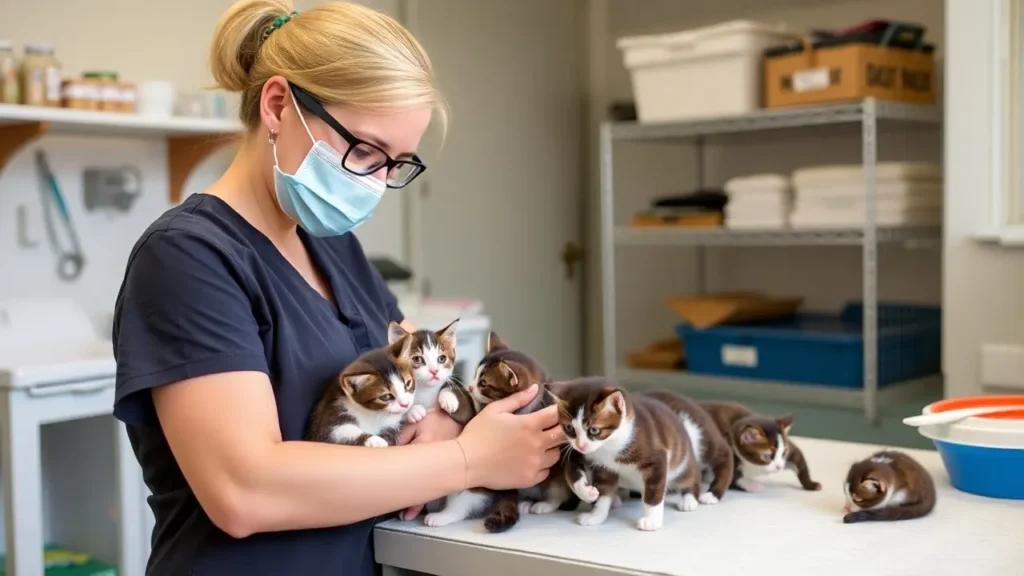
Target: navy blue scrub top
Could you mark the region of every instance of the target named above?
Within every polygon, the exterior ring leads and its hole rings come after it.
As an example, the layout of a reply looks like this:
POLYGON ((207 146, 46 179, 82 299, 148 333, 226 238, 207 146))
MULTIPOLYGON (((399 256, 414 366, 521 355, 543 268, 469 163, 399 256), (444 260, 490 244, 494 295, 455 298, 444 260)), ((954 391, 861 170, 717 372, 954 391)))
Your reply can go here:
POLYGON ((259 371, 268 374, 274 392, 284 441, 302 440, 314 404, 321 398, 324 384, 361 352, 386 344, 387 322, 403 320, 396 301, 352 234, 319 239, 298 231, 313 260, 332 287, 337 307, 321 296, 278 251, 268 239, 219 198, 198 193, 165 213, 147 229, 132 250, 115 309, 113 343, 117 369, 114 415, 123 421, 152 496, 148 499, 156 520, 147 575, 344 575, 367 576, 376 573, 372 547, 372 520, 343 527, 258 534, 237 540, 218 529, 201 508, 175 460, 154 411, 150 389, 198 376, 235 371, 259 371))

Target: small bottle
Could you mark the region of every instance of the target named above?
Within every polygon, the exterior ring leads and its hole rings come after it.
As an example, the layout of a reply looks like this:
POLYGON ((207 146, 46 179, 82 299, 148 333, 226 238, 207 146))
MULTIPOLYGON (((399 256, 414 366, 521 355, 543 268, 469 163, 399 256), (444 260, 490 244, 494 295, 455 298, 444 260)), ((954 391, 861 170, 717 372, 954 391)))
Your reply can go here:
POLYGON ((22 74, 22 100, 24 104, 38 106, 60 106, 62 99, 62 81, 59 63, 54 56, 54 51, 51 45, 43 43, 32 43, 26 45, 21 68, 22 74))
POLYGON ((5 104, 18 104, 20 101, 20 91, 17 64, 11 42, 6 40, 0 40, 0 103, 5 104))

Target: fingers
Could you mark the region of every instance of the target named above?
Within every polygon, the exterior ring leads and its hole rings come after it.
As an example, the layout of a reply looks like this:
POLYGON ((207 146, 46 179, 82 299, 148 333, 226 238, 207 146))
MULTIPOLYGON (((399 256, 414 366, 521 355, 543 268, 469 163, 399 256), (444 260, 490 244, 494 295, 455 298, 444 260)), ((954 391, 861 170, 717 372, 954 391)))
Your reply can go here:
POLYGON ((557 426, 559 422, 558 408, 553 405, 523 417, 529 418, 529 425, 538 429, 545 430, 557 426))
POLYGON ((544 446, 547 449, 558 447, 566 443, 565 435, 560 426, 555 426, 544 431, 546 442, 544 446))
POLYGON ((538 388, 538 384, 532 384, 529 388, 513 395, 491 403, 483 410, 495 413, 511 413, 525 406, 531 402, 537 394, 538 388))
POLYGON ((553 448, 547 450, 544 455, 544 459, 543 460, 545 469, 549 468, 558 462, 561 456, 561 452, 558 448, 553 448))
POLYGON ((413 506, 406 509, 402 515, 402 519, 406 521, 412 520, 417 517, 423 508, 423 505, 413 506))
POLYGON ((409 443, 417 436, 418 426, 411 423, 407 423, 401 427, 400 435, 397 440, 397 445, 404 445, 409 443))

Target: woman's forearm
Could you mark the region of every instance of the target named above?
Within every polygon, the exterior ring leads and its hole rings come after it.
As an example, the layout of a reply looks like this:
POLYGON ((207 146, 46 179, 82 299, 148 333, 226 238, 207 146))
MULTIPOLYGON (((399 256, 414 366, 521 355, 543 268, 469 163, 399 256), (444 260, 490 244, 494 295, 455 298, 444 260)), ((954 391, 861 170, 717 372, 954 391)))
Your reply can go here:
POLYGON ((446 441, 375 449, 306 442, 281 442, 274 445, 265 458, 254 459, 253 469, 238 475, 235 481, 236 487, 233 535, 239 537, 252 533, 345 525, 436 499, 466 487, 466 463, 462 450, 455 440, 446 441))

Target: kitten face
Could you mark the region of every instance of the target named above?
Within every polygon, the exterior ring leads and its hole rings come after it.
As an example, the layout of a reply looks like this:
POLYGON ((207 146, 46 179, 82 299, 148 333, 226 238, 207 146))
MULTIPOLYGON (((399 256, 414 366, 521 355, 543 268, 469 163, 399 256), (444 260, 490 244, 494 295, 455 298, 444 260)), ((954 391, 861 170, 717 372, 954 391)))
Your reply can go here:
POLYGON ((416 387, 411 360, 411 337, 407 337, 383 348, 372 350, 364 354, 346 368, 339 378, 339 383, 346 397, 356 405, 368 411, 386 414, 403 414, 411 407, 416 387))
POLYGON ((878 461, 870 459, 853 465, 848 473, 844 486, 844 491, 847 501, 847 510, 856 509, 869 509, 884 505, 893 486, 895 475, 890 462, 878 461))
POLYGON ((425 330, 416 331, 410 335, 397 322, 390 322, 388 334, 389 340, 392 344, 407 336, 411 336, 412 340, 410 353, 416 385, 422 387, 433 387, 440 386, 450 379, 454 370, 456 354, 456 334, 459 320, 457 319, 446 327, 436 332, 425 330))
POLYGON ((629 418, 623 392, 613 387, 599 383, 578 382, 569 387, 564 384, 553 384, 550 389, 557 402, 559 417, 559 423, 565 436, 574 450, 583 454, 591 454, 622 433, 629 418))
POLYGON ((509 396, 527 388, 534 383, 542 383, 548 380, 547 375, 537 362, 525 354, 511 349, 492 331, 488 341, 488 353, 480 363, 473 381, 468 384, 467 389, 473 399, 481 406, 509 396))
POLYGON ((786 439, 793 420, 792 416, 787 415, 776 419, 754 416, 741 419, 734 424, 733 435, 736 451, 747 464, 762 468, 771 474, 785 469, 787 452, 786 447, 786 439))

